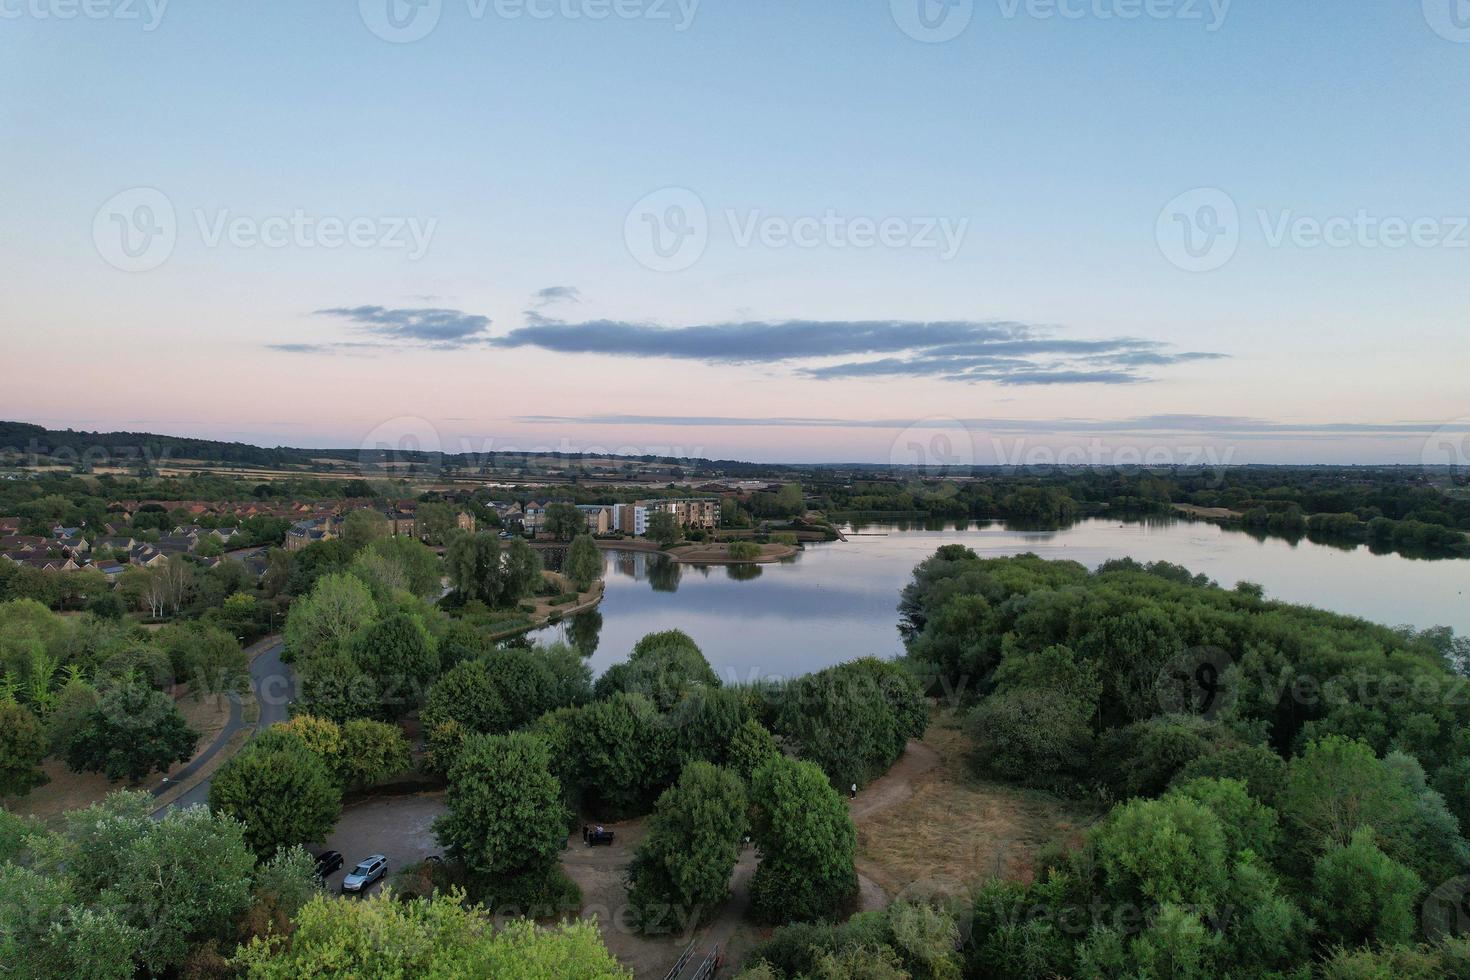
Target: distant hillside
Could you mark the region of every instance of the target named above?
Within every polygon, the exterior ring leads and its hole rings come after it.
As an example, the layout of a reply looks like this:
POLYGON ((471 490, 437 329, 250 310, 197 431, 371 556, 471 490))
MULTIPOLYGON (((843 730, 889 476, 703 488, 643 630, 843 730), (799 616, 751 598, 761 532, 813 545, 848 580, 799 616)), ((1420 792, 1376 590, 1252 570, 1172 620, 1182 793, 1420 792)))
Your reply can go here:
MULTIPOLYGON (((49 429, 29 423, 0 421, 0 455, 75 456, 102 451, 120 463, 141 458, 150 461, 184 460, 260 466, 309 465, 315 460, 328 459, 359 460, 364 453, 358 449, 308 449, 284 447, 266 448, 238 442, 230 442, 134 432, 100 432, 49 429)), ((580 455, 559 452, 458 454, 394 451, 391 455, 396 462, 435 462, 453 466, 489 465, 526 459, 529 455, 539 459, 580 459, 580 455)), ((591 456, 621 462, 664 463, 735 476, 779 471, 787 467, 733 460, 681 459, 651 455, 625 456, 598 452, 591 456)))

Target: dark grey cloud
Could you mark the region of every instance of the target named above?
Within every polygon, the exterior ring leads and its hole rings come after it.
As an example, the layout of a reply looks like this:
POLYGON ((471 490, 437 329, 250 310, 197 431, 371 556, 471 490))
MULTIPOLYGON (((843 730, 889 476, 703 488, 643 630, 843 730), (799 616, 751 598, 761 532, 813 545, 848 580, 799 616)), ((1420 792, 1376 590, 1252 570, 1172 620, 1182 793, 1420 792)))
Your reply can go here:
POLYGON ((483 345, 489 338, 490 318, 447 308, 387 308, 380 306, 358 306, 315 310, 316 315, 344 319, 363 332, 388 341, 422 345, 437 349, 452 349, 469 346, 483 345))
POLYGON ((823 380, 907 376, 1008 385, 1129 384, 1150 380, 1134 368, 1169 365, 1222 354, 1174 354, 1161 342, 1131 337, 1085 340, 1056 337, 1049 328, 1010 321, 750 321, 667 328, 629 321, 599 320, 571 323, 536 315, 525 325, 489 342, 500 347, 534 347, 559 353, 688 359, 717 364, 792 364, 801 376, 823 380), (835 358, 866 358, 835 363, 808 363, 835 358))
POLYGON ((582 296, 576 287, 568 286, 550 286, 539 290, 534 294, 533 305, 539 309, 560 302, 580 302, 582 296))

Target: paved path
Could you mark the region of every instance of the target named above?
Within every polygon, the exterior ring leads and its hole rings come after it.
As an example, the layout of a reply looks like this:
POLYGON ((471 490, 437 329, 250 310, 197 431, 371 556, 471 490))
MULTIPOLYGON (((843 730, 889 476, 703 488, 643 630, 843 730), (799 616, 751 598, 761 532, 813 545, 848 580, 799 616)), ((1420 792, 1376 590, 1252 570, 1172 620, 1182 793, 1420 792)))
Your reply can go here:
MULTIPOLYGON (((186 781, 206 766, 241 731, 249 727, 259 731, 275 723, 289 720, 289 705, 296 695, 296 681, 294 675, 281 659, 284 646, 280 636, 270 636, 251 647, 250 682, 259 710, 259 717, 253 727, 243 720, 240 695, 230 695, 230 719, 210 745, 182 770, 152 791, 154 797, 161 796, 179 783, 186 781)), ((207 803, 211 778, 207 776, 178 798, 160 808, 153 816, 159 817, 170 808, 207 803)))

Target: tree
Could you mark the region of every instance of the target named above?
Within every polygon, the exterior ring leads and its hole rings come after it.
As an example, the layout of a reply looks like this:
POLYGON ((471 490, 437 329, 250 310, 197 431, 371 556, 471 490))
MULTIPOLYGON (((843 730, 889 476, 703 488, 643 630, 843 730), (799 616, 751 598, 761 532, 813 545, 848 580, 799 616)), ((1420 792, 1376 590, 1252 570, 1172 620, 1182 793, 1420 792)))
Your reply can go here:
POLYGON ((516 537, 506 551, 499 605, 512 606, 521 599, 532 594, 542 581, 542 565, 539 555, 525 540, 516 537))
POLYGON ((290 937, 255 938, 233 961, 249 980, 294 980, 301 977, 351 976, 376 977, 513 977, 519 980, 632 980, 632 973, 622 968, 604 946, 595 923, 580 922, 544 929, 522 918, 501 926, 485 908, 465 905, 462 894, 452 893, 402 902, 384 893, 354 903, 316 897, 298 913, 290 937))
POLYGON ((730 876, 739 855, 740 842, 746 828, 746 797, 743 784, 734 774, 705 762, 694 762, 685 767, 677 784, 661 794, 648 826, 648 834, 638 848, 629 871, 630 901, 638 916, 640 930, 654 934, 664 933, 706 918, 728 898, 730 876))
POLYGON ((380 693, 379 710, 386 718, 398 718, 417 707, 428 684, 438 672, 439 661, 435 643, 419 619, 406 613, 394 613, 366 625, 352 639, 352 656, 359 668, 376 681, 380 693))
MULTIPOLYGON (((720 687, 700 687, 692 691, 669 712, 668 720, 674 734, 675 752, 680 763, 702 760, 721 766, 726 765, 732 757, 737 739, 751 719, 751 709, 744 693, 736 689, 720 687)), ((745 778, 749 771, 741 771, 741 779, 745 778)))
POLYGON ((337 762, 337 775, 347 787, 363 787, 382 782, 409 769, 411 765, 410 748, 402 731, 396 726, 367 719, 354 719, 341 726, 342 746, 337 762))
POLYGON ((574 504, 557 502, 548 504, 545 510, 543 525, 544 531, 558 541, 569 541, 586 530, 587 522, 582 512, 574 504))
POLYGON ((503 701, 500 688, 482 658, 461 662, 441 676, 429 690, 420 716, 433 766, 440 772, 449 771, 460 748, 469 736, 477 734, 500 734, 511 730, 512 708, 503 701))
POLYGON ((1098 865, 1109 893, 1118 901, 1132 902, 1142 907, 1169 903, 1213 910, 1226 891, 1228 862, 1227 841, 1218 817, 1205 805, 1182 796, 1170 796, 1155 800, 1136 799, 1114 808, 1094 835, 1098 865))
POLYGON ((357 554, 351 566, 352 573, 368 584, 378 602, 388 602, 396 591, 402 591, 424 599, 436 599, 441 593, 441 563, 433 551, 421 542, 404 535, 377 540, 357 554))
POLYGON ((292 603, 286 622, 284 634, 287 650, 297 659, 304 660, 328 648, 343 644, 377 618, 378 610, 369 590, 360 580, 347 574, 336 573, 325 575, 318 579, 310 594, 292 603))
POLYGON ((47 753, 47 740, 41 724, 29 709, 12 701, 0 701, 0 796, 20 796, 49 781, 38 765, 47 753))
POLYGON ((597 682, 594 690, 599 698, 605 698, 616 692, 639 693, 651 698, 661 711, 666 711, 689 693, 701 687, 717 688, 722 683, 692 639, 679 629, 645 635, 634 647, 627 661, 611 666, 597 682))
POLYGON ((172 699, 137 682, 127 682, 104 694, 86 722, 73 738, 66 750, 67 764, 75 771, 98 771, 114 781, 125 778, 135 784, 151 771, 167 772, 174 763, 186 761, 192 755, 199 735, 190 729, 172 699))
POLYGON ((65 880, 47 877, 19 865, 0 863, 0 960, 17 976, 47 980, 72 980, 83 976, 89 980, 132 980, 136 972, 135 960, 142 937, 142 931, 129 926, 115 910, 97 911, 76 902, 65 880))
POLYGON ((360 509, 350 512, 343 521, 340 538, 351 556, 355 555, 364 548, 376 541, 388 537, 391 529, 386 518, 375 510, 360 509))
POLYGON ((754 718, 747 718, 731 738, 727 756, 729 767, 747 783, 751 782, 754 773, 771 760, 781 754, 772 734, 754 718))
POLYGON ((1390 945, 1411 943, 1417 934, 1417 901, 1424 884, 1413 871, 1392 859, 1376 846, 1372 827, 1362 827, 1355 831, 1347 845, 1333 847, 1316 862, 1313 881, 1314 893, 1313 910, 1321 929, 1332 941, 1346 945, 1390 945))
POLYGON ((100 699, 96 689, 79 676, 72 676, 64 683, 58 692, 45 724, 49 754, 63 755, 71 741, 88 722, 100 699))
POLYGON ((560 785, 550 772, 550 758, 546 744, 539 737, 525 733, 505 735, 472 735, 465 741, 449 773, 445 813, 435 822, 435 833, 471 871, 500 881, 542 878, 551 872, 567 835, 567 815, 562 805, 560 785))
POLYGON ((646 536, 654 541, 662 548, 667 548, 678 542, 682 537, 683 532, 674 515, 666 511, 659 510, 649 515, 647 525, 646 536))
POLYGON ((574 538, 568 551, 564 568, 564 572, 578 592, 585 592, 601 577, 603 570, 603 560, 595 545, 592 536, 588 534, 581 534, 574 538))
POLYGON ((210 784, 209 804, 212 811, 233 816, 244 824, 246 841, 257 854, 267 858, 280 848, 325 839, 341 814, 341 788, 328 769, 327 763, 290 732, 272 729, 260 734, 221 767, 210 784))
POLYGON ((462 597, 479 600, 492 607, 498 604, 502 592, 503 572, 500 541, 496 535, 486 532, 476 534, 460 533, 452 538, 446 550, 446 571, 452 583, 462 597))
POLYGON ((848 810, 820 768, 810 763, 777 756, 765 764, 753 776, 750 797, 754 807, 754 834, 761 854, 751 891, 754 911, 765 922, 812 920, 832 916, 858 887, 853 861, 857 836, 848 810))
POLYGON ((168 653, 175 678, 188 681, 191 692, 196 696, 221 694, 242 691, 249 681, 249 659, 234 636, 217 627, 196 623, 177 623, 168 626, 158 632, 158 642, 168 653))
POLYGON ((1078 662, 1071 649, 1056 645, 1036 654, 1020 655, 1015 659, 1026 664, 1006 662, 998 676, 996 691, 982 701, 970 716, 969 723, 977 742, 976 763, 983 771, 1009 779, 1042 786, 1085 771, 1091 760, 1094 744, 1093 720, 1097 713, 1102 687, 1093 662, 1078 662))
POLYGON ((245 844, 244 829, 237 821, 202 807, 172 808, 159 821, 152 818, 155 802, 145 793, 115 793, 97 805, 68 814, 64 831, 45 851, 40 868, 56 881, 65 878, 73 894, 104 914, 113 913, 137 937, 136 956, 155 975, 181 964, 192 946, 200 940, 229 938, 235 918, 247 907, 254 858, 245 844))
POLYGON ((613 817, 627 813, 642 813, 667 783, 671 762, 671 732, 652 702, 642 695, 619 693, 606 700, 595 701, 578 710, 571 720, 570 753, 584 774, 589 805, 594 812, 613 817))
POLYGON ((454 507, 449 504, 441 502, 420 502, 415 511, 415 526, 418 536, 429 545, 439 546, 446 544, 448 540, 458 529, 458 515, 454 507))

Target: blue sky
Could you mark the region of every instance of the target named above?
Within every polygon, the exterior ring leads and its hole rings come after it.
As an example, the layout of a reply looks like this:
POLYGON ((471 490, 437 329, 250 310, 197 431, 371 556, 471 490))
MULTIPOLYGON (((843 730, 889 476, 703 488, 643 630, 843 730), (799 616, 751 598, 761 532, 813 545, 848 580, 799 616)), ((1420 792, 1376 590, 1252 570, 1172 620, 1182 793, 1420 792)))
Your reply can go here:
MULTIPOLYGON (((1207 441, 1239 461, 1420 461, 1435 432, 1470 416, 1470 274, 1470 29, 1458 30, 1449 1, 1375 3, 1071 0, 1062 6, 979 0, 958 37, 927 44, 902 31, 920 0, 857 4, 619 1, 628 17, 588 18, 612 0, 560 0, 539 6, 443 0, 427 36, 397 44, 373 34, 388 0, 316 4, 93 1, 98 18, 59 19, 69 0, 0 0, 0 260, 8 278, 0 328, 24 369, 0 391, 0 415, 57 424, 158 429, 287 444, 350 445, 398 419, 426 420, 449 447, 468 439, 510 445, 682 446, 712 455, 784 459, 889 459, 907 427, 1024 428, 1035 441, 1065 449, 1112 419, 1118 444, 1187 447, 1207 441), (690 203, 703 211, 694 252, 662 259, 637 238, 645 200, 656 224, 690 203), (106 237, 159 201, 172 211, 168 246, 129 265, 106 237), (807 341, 870 332, 876 322, 916 341, 912 346, 834 344, 830 357, 807 341), (922 339, 952 323, 985 342, 960 351, 922 339), (330 245, 330 223, 362 223, 358 244, 330 245), (1171 234, 1188 226, 1207 247, 1192 257, 1171 234), (891 239, 866 245, 864 231, 887 225, 891 239), (36 365, 68 365, 65 385, 36 365), (298 216, 277 247, 260 244, 298 216)), ((977 461, 995 448, 976 433, 977 461)))

